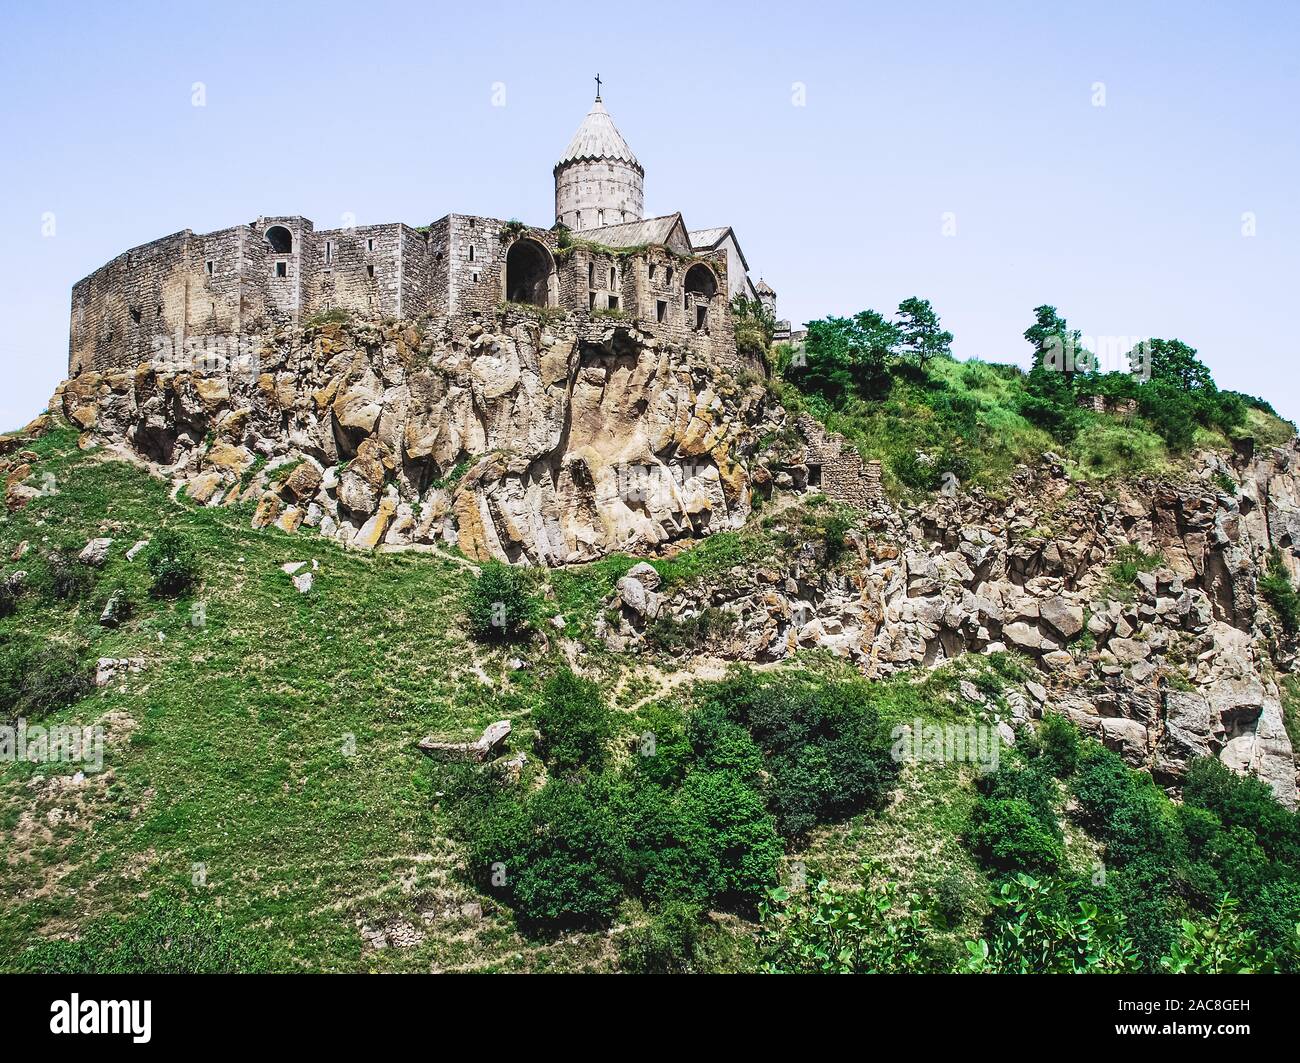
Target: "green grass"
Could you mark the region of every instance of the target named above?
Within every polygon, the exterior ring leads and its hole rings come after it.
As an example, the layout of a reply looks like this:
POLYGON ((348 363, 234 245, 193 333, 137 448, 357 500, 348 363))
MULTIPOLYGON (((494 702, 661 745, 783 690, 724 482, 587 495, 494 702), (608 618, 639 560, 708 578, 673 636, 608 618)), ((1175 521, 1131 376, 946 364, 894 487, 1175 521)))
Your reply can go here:
MULTIPOLYGON (((234 924, 265 940, 276 969, 379 970, 488 965, 548 968, 591 963, 601 943, 560 944, 541 951, 521 941, 487 899, 484 919, 443 918, 443 910, 477 898, 455 875, 457 857, 440 827, 427 763, 414 744, 430 731, 471 737, 499 714, 500 702, 475 673, 476 663, 501 690, 513 683, 502 652, 470 646, 463 634, 462 596, 470 576, 455 564, 427 556, 350 554, 316 538, 248 529, 248 513, 169 502, 166 485, 127 465, 76 452, 74 433, 60 431, 36 442, 41 471, 55 472, 60 492, 3 519, 0 540, 5 560, 23 539, 37 551, 55 544, 79 548, 96 532, 117 540, 98 586, 125 585, 138 606, 134 619, 115 631, 99 628, 96 596, 78 606, 44 605, 25 597, 15 615, 0 621, 0 638, 19 632, 76 641, 89 668, 97 656, 145 656, 148 668, 54 715, 50 722, 107 723, 105 771, 68 790, 50 777, 71 775, 78 765, 0 764, 0 815, 8 858, 0 862, 0 967, 33 939, 67 935, 107 913, 128 914, 154 889, 178 890, 219 907, 234 924), (204 581, 191 601, 153 602, 143 564, 122 557, 131 542, 155 534, 164 523, 195 543, 204 581), (414 922, 427 936, 418 947, 364 952, 357 923, 379 928, 394 920, 414 922), (279 564, 315 558, 321 563, 311 593, 300 596, 279 564), (200 601, 206 611, 206 626, 192 626, 190 609, 200 601), (427 927, 418 917, 423 910, 440 913, 427 927)), ((3 574, 32 564, 33 553, 21 562, 5 562, 3 574)))
MULTIPOLYGON (((13 968, 29 943, 76 936, 110 917, 135 918, 154 895, 197 903, 264 949, 272 970, 604 970, 617 962, 611 939, 597 932, 540 942, 520 935, 509 912, 469 885, 432 785, 433 767, 414 746, 427 733, 470 737, 504 714, 517 722, 511 748, 531 750, 529 711, 552 659, 524 646, 535 667, 515 673, 506 662, 519 649, 477 647, 464 634, 464 596, 471 574, 451 561, 423 554, 353 554, 309 535, 248 528, 249 507, 205 508, 168 498, 168 484, 96 452, 77 452, 73 431, 57 431, 35 442, 39 473, 53 472, 60 491, 0 519, 0 558, 26 539, 33 547, 23 562, 4 562, 0 574, 35 565, 39 553, 56 545, 78 550, 92 534, 110 534, 116 541, 93 594, 78 604, 20 599, 17 614, 0 620, 0 639, 20 632, 74 643, 89 669, 99 656, 146 657, 147 667, 54 714, 48 722, 103 723, 108 734, 103 771, 71 785, 77 765, 0 764, 0 818, 6 857, 0 864, 0 969, 13 968), (143 561, 125 562, 125 548, 166 526, 192 541, 201 560, 202 584, 189 600, 153 601, 143 561), (137 607, 129 622, 112 631, 97 624, 101 596, 116 585, 125 588, 137 607), (279 565, 316 558, 313 591, 301 596, 279 565), (371 948, 365 936, 410 933, 421 939, 410 947, 371 948), (205 625, 192 624, 194 604, 203 604, 205 625)), ((806 859, 848 867, 893 837, 904 847, 967 881, 975 873, 957 838, 970 788, 936 776, 920 784, 924 797, 819 834, 806 859)), ((563 614, 576 638, 635 559, 619 556, 537 577, 549 609, 563 614)), ((712 537, 657 564, 668 588, 755 562, 773 548, 767 535, 751 529, 712 537)), ((898 680, 870 687, 887 719, 963 717, 969 710, 944 699, 962 667, 939 671, 919 685, 898 680)), ((651 692, 630 659, 614 655, 601 679, 626 672, 625 703, 651 692)), ((803 656, 801 666, 843 671, 843 663, 803 656)), ((742 942, 754 929, 742 920, 728 920, 729 933, 742 942)), ((615 745, 637 732, 641 714, 622 715, 627 731, 615 745)), ((685 688, 664 698, 680 708, 685 688)))

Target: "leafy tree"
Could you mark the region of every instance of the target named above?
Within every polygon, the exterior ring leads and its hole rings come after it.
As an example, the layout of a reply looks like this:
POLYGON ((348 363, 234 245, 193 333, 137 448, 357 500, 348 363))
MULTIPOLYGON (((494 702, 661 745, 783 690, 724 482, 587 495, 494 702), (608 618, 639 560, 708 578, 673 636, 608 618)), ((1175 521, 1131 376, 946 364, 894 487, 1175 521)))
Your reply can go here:
POLYGON ((1209 369, 1198 359, 1196 350, 1179 340, 1151 339, 1137 345, 1129 352, 1128 359, 1132 373, 1147 378, 1155 382, 1163 382, 1187 391, 1216 390, 1209 369))
POLYGON ((1031 871, 1050 872, 1056 869, 1062 858, 1061 844, 1028 802, 1022 799, 985 799, 978 801, 972 813, 969 837, 972 850, 991 867, 1001 871, 1031 871))
POLYGON ((471 867, 482 888, 508 901, 525 929, 547 933, 568 929, 608 925, 622 897, 626 857, 623 833, 612 810, 608 783, 600 779, 577 782, 553 778, 539 791, 523 800, 505 792, 461 811, 460 824, 469 836, 471 867))
POLYGON ((565 666, 547 681, 540 703, 533 711, 533 722, 537 730, 536 746, 539 754, 553 772, 565 776, 583 770, 601 772, 607 761, 606 745, 612 736, 613 720, 596 684, 578 676, 565 666))
POLYGON ((824 395, 833 402, 850 393, 865 397, 879 397, 889 390, 888 366, 900 342, 899 329, 879 312, 867 309, 851 318, 830 317, 808 323, 808 332, 803 354, 803 366, 793 365, 789 374, 801 385, 824 395))
POLYGON ((512 566, 496 561, 485 562, 468 592, 467 617, 471 633, 481 640, 507 640, 520 637, 532 626, 533 606, 525 574, 512 566))
POLYGON ((1083 346, 1080 332, 1069 328, 1066 319, 1059 314, 1056 308, 1049 305, 1042 305, 1034 309, 1035 321, 1024 333, 1024 338, 1034 347, 1033 370, 1041 370, 1058 375, 1069 384, 1077 373, 1092 373, 1095 369, 1095 356, 1083 346))
POLYGON ((928 361, 935 356, 951 356, 952 332, 942 330, 939 318, 929 301, 915 297, 911 297, 898 304, 898 326, 900 342, 904 351, 916 360, 917 366, 923 369, 928 361))
POLYGON ((777 871, 785 850, 759 793, 732 774, 721 772, 695 771, 688 776, 680 791, 679 801, 708 833, 719 865, 717 892, 720 897, 733 900, 745 907, 753 908, 777 880, 777 871))

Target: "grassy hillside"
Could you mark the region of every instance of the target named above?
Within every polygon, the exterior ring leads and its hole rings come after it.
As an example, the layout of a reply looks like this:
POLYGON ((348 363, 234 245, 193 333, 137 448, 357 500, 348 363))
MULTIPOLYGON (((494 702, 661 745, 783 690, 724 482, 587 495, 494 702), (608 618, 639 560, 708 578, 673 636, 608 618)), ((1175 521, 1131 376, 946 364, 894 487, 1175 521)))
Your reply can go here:
POLYGON ((775 371, 772 386, 777 398, 791 411, 805 410, 855 443, 865 458, 881 460, 887 490, 895 496, 934 490, 943 472, 952 471, 960 481, 1000 493, 1016 463, 1031 463, 1050 450, 1067 460, 1074 475, 1098 479, 1174 472, 1186 465, 1189 454, 1202 447, 1230 451, 1233 438, 1250 436, 1260 450, 1283 443, 1295 434, 1295 427, 1255 400, 1245 400, 1244 423, 1229 430, 1197 424, 1184 446, 1172 447, 1153 420, 1140 413, 1125 415, 1070 409, 1068 431, 1050 432, 1025 415, 1030 394, 1028 376, 1018 366, 934 356, 922 366, 900 361, 890 363, 885 393, 868 396, 848 387, 830 400, 790 367, 792 351, 778 347, 773 356, 775 371))
MULTIPOLYGON (((888 738, 901 723, 990 724, 1025 675, 1013 657, 965 658, 932 672, 871 684, 826 655, 801 653, 789 667, 761 672, 614 655, 589 636, 606 596, 632 557, 523 578, 538 626, 531 638, 499 646, 466 635, 472 568, 455 555, 347 553, 310 535, 249 530, 247 510, 196 508, 136 468, 78 446, 65 427, 32 442, 34 478, 56 488, 0 520, 0 579, 27 570, 27 582, 0 621, 1 664, 25 646, 65 647, 88 675, 99 657, 144 658, 144 667, 54 710, 42 723, 103 724, 109 736, 103 771, 79 777, 77 764, 0 763, 0 969, 157 965, 159 941, 185 937, 191 925, 220 925, 175 966, 223 968, 244 948, 252 967, 294 971, 802 969, 823 947, 806 939, 795 899, 765 901, 769 886, 821 881, 851 903, 863 866, 919 899, 915 924, 924 946, 906 962, 932 970, 960 967, 968 941, 997 933, 989 905, 1005 875, 1028 870, 1076 885, 1089 880, 1103 845, 1120 846, 1066 809, 1101 798, 1167 837, 1172 850, 1126 871, 1098 902, 1120 908, 1137 891, 1158 891, 1163 908, 1140 919, 1173 931, 1179 913, 1205 911, 1221 887, 1248 898, 1251 913, 1300 911, 1296 820, 1248 787, 1210 777, 1202 805, 1184 828, 1167 799, 1098 747, 1081 756, 1077 735, 1004 753, 1009 770, 987 778, 971 763, 888 763, 888 738), (515 721, 510 748, 529 754, 521 785, 436 766, 415 748, 425 734, 467 739, 501 716, 515 721), (201 583, 188 597, 154 598, 144 555, 127 562, 127 547, 171 529, 196 548, 201 583), (115 539, 102 569, 59 569, 58 558, 100 535, 115 539), (103 605, 114 593, 133 602, 133 615, 115 629, 98 623, 103 605), (281 564, 315 560, 312 588, 300 594, 281 564), (506 890, 487 882, 490 863, 503 850, 513 862, 506 890), (657 735, 658 751, 646 760, 645 735, 657 735), (568 680, 570 663, 595 683, 568 680)), ((780 545, 759 523, 655 563, 669 586, 762 560, 780 545)), ((815 505, 795 518, 812 534, 827 518, 815 505)), ((1148 941, 1148 963, 1169 943, 1148 941)), ((11 694, 23 681, 0 669, 11 694)), ((891 919, 892 901, 871 918, 891 919)))

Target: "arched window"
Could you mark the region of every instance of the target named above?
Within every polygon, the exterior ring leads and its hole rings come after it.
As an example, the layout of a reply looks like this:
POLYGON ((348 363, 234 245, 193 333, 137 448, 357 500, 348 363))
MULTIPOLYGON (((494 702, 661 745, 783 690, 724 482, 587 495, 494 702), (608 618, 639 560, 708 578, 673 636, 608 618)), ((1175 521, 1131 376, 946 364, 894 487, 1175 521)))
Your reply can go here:
POLYGON ((272 252, 279 254, 292 254, 293 239, 290 230, 281 225, 275 225, 268 228, 265 232, 265 239, 272 252))
POLYGON ((514 241, 506 255, 506 288, 505 293, 507 301, 542 306, 550 305, 550 280, 554 268, 550 254, 546 248, 535 240, 525 238, 514 241))

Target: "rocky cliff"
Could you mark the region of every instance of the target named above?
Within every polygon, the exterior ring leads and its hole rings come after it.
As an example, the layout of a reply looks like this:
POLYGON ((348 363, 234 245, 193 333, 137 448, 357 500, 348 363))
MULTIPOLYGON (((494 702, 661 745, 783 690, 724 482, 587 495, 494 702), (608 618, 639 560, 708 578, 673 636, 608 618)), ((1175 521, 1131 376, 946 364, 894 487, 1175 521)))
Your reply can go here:
MULTIPOLYGON (((1211 755, 1262 778, 1289 807, 1296 802, 1296 765, 1284 722, 1280 678, 1295 659, 1295 648, 1256 591, 1270 549, 1280 547, 1290 568, 1300 511, 1300 451, 1294 442, 1259 458, 1231 464, 1212 453, 1189 475, 1098 487, 1072 478, 1055 456, 1016 471, 1006 501, 973 490, 917 507, 876 506, 846 559, 830 564, 821 541, 796 542, 757 569, 745 566, 670 594, 661 592, 657 575, 646 565, 628 575, 611 603, 620 618, 602 629, 609 646, 624 651, 643 648, 652 622, 684 623, 712 611, 708 640, 691 651, 757 662, 782 660, 802 649, 821 649, 852 660, 869 676, 935 664, 967 652, 1016 651, 1041 670, 1026 686, 1030 697, 1007 706, 1014 722, 1041 715, 1045 706, 1061 711, 1166 784, 1176 784, 1194 756, 1211 755)), ((796 525, 768 518, 776 537, 796 525)))
POLYGON ((177 362, 155 359, 129 372, 80 374, 60 387, 54 404, 88 433, 181 484, 191 500, 207 505, 255 502, 254 524, 295 531, 304 526, 355 548, 455 542, 471 557, 551 565, 591 560, 617 549, 649 553, 670 542, 741 525, 749 513, 749 462, 765 407, 757 375, 726 371, 684 348, 671 348, 613 318, 558 325, 525 314, 498 318, 496 332, 474 323, 457 333, 444 326, 331 324, 283 332, 251 352, 201 352, 177 362))

